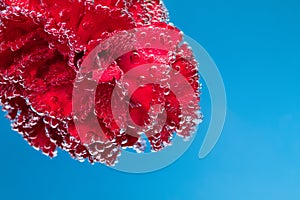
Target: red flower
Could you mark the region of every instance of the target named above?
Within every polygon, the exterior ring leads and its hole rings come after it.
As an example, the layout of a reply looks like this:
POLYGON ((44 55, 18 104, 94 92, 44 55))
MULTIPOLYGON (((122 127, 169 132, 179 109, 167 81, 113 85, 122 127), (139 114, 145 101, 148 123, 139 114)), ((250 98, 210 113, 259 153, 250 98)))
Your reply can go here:
MULTIPOLYGON (((80 113, 76 113, 82 121, 80 129, 86 131, 84 139, 78 132, 74 118, 72 99, 72 95, 77 73, 81 70, 81 63, 99 43, 121 31, 150 26, 173 30, 179 34, 179 30, 166 23, 167 13, 160 0, 150 1, 101 0, 93 1, 65 0, 61 1, 15 0, 5 0, 0 2, 0 96, 2 105, 12 123, 13 129, 19 132, 30 145, 52 157, 56 155, 56 147, 67 151, 75 158, 81 160, 87 158, 92 162, 101 162, 112 166, 116 161, 122 147, 134 147, 138 150, 144 148, 140 137, 135 131, 128 129, 124 132, 118 125, 112 114, 111 103, 112 92, 127 72, 139 66, 152 63, 159 63, 169 66, 183 75, 193 88, 196 99, 193 103, 191 111, 191 117, 200 118, 193 112, 198 111, 199 91, 197 64, 194 60, 192 53, 187 46, 178 44, 171 55, 168 51, 151 48, 147 48, 129 52, 117 58, 101 75, 93 72, 92 77, 98 80, 95 99, 88 92, 82 91, 82 99, 80 99, 80 113), (90 135, 99 130, 88 120, 96 117, 104 135, 90 135), (101 137, 101 142, 85 144, 92 137, 101 137)), ((130 99, 129 110, 130 116, 135 124, 142 126, 150 125, 151 111, 155 113, 159 111, 154 105, 162 105, 166 113, 166 122, 159 133, 145 132, 154 151, 160 150, 170 143, 174 132, 184 137, 188 137, 197 124, 191 120, 186 120, 182 123, 181 105, 172 91, 154 84, 146 84, 137 89, 130 99)))

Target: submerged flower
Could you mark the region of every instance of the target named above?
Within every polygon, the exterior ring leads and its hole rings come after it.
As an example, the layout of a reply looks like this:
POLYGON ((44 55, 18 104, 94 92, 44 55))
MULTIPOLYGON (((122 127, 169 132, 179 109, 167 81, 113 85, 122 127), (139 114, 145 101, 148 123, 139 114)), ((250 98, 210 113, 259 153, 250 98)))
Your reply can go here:
MULTIPOLYGON (((141 131, 147 136, 153 151, 158 151, 170 144, 175 133, 187 139, 197 126, 200 117, 198 103, 200 99, 199 94, 198 70, 192 52, 186 44, 182 44, 181 32, 172 25, 167 23, 168 18, 166 10, 160 0, 149 1, 143 0, 103 0, 87 1, 70 0, 56 1, 48 0, 44 1, 34 0, 1 0, 0 5, 0 96, 2 105, 12 123, 12 128, 20 133, 30 145, 51 157, 55 156, 57 147, 69 152, 71 156, 79 160, 89 159, 90 162, 101 162, 111 166, 115 164, 122 148, 132 147, 141 153, 145 147, 145 143, 142 138, 141 131), (121 32, 139 28, 145 28, 161 30, 171 30, 179 36, 169 50, 145 46, 145 48, 130 51, 114 59, 107 68, 99 70, 92 70, 93 61, 89 62, 90 68, 84 69, 82 63, 89 58, 89 54, 102 42, 121 32), (137 79, 124 79, 127 72, 155 62, 158 66, 151 66, 150 76, 160 78, 167 73, 169 78, 176 75, 169 72, 171 68, 183 76, 193 90, 193 99, 188 98, 180 103, 176 95, 167 84, 143 84, 143 74, 137 79), (114 89, 118 87, 125 92, 135 85, 140 86, 129 96, 124 93, 123 98, 128 97, 128 108, 119 107, 120 111, 128 109, 130 114, 121 115, 122 119, 116 119, 113 114, 112 99, 114 89), (74 104, 73 95, 74 86, 79 82, 87 87, 92 79, 97 83, 93 96, 88 89, 80 91, 81 98, 74 104), (160 120, 159 115, 164 116, 164 125, 155 129, 155 120, 160 120), (185 114, 182 109, 182 104, 188 105, 191 109, 185 114), (140 131, 132 127, 132 122, 140 127, 140 131), (78 82, 78 72, 82 75, 82 79, 78 82), (92 123, 91 119, 97 119, 97 124, 92 123), (98 134, 99 126, 102 132, 98 134)), ((162 31, 155 38, 162 46, 171 45, 165 41, 172 42, 172 38, 166 39, 162 31)), ((178 87, 183 97, 188 96, 185 92, 181 79, 178 79, 178 87)), ((146 37, 143 42, 152 41, 153 37, 146 37)), ((101 58, 105 56, 106 51, 98 52, 101 58)))

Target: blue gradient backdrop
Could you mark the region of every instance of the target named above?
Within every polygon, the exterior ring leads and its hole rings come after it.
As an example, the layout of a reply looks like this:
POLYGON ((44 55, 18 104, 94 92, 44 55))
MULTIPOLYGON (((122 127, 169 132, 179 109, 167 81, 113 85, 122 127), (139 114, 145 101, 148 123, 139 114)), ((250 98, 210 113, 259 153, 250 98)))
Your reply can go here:
MULTIPOLYGON (((179 200, 183 199, 200 200, 300 200, 300 43, 300 2, 296 0, 254 0, 250 1, 230 0, 217 0, 203 1, 189 0, 183 1, 165 0, 172 22, 205 47, 217 64, 224 80, 227 91, 229 112, 223 134, 213 152, 203 160, 199 160, 197 156, 205 131, 201 131, 190 149, 177 162, 163 170, 148 174, 136 175, 118 172, 101 165, 91 166, 88 162, 80 163, 71 159, 65 152, 59 152, 59 156, 52 160, 31 148, 18 134, 10 130, 9 122, 1 113, 0 124, 1 128, 0 141, 1 162, 0 167, 0 199, 28 199, 32 200, 81 199, 156 199, 179 200)), ((202 105, 206 120, 200 128, 205 130, 209 116, 209 95, 204 87, 202 105)))

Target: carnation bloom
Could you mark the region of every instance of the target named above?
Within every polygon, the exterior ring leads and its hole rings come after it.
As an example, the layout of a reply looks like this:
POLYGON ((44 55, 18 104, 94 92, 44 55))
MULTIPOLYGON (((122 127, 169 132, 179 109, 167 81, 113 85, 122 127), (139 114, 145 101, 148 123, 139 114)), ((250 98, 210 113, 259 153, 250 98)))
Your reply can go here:
POLYGON ((183 39, 179 37, 171 51, 152 48, 137 49, 118 56, 106 69, 100 72, 82 68, 82 63, 95 48, 100 43, 120 32, 137 28, 158 28, 172 31, 181 35, 180 31, 172 25, 167 23, 167 12, 160 0, 149 1, 143 0, 106 0, 88 1, 68 0, 56 1, 48 0, 44 1, 34 0, 7 0, 0 2, 0 90, 1 104, 12 124, 12 128, 20 133, 30 145, 51 157, 55 156, 58 147, 69 152, 72 157, 81 160, 88 158, 90 162, 101 162, 111 166, 115 164, 122 148, 132 147, 140 153, 146 146, 140 134, 141 131, 145 133, 153 151, 161 150, 170 144, 174 133, 185 138, 190 136, 200 119, 198 102, 200 101, 197 65, 188 46, 179 42, 183 39), (194 119, 183 119, 182 106, 170 88, 156 84, 141 84, 129 98, 129 116, 124 115, 121 122, 126 128, 120 127, 120 122, 114 118, 111 103, 114 87, 121 87, 126 82, 129 87, 135 84, 124 80, 124 74, 145 64, 158 63, 154 68, 158 77, 168 68, 174 69, 183 76, 193 89, 195 98, 193 102, 187 101, 183 104, 192 104, 189 117, 194 119), (86 90, 79 91, 82 97, 75 103, 72 98, 74 87, 78 82, 78 72, 83 73, 85 78, 81 80, 81 85, 87 84, 91 80, 95 80, 97 84, 94 96, 86 90), (165 111, 165 125, 158 131, 154 132, 151 128, 151 117, 165 111), (137 125, 147 127, 139 131, 128 128, 127 118, 131 119, 137 125), (97 126, 101 128, 103 134, 98 134, 96 125, 90 121, 93 117, 97 119, 97 126), (98 138, 97 142, 91 142, 91 138, 98 138), (79 130, 85 133, 80 135, 79 130))

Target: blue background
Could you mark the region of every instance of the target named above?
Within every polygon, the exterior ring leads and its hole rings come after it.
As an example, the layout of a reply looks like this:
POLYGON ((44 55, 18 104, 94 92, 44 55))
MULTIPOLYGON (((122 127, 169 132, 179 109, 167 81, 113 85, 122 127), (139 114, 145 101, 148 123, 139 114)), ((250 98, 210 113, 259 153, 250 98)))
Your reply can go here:
MULTIPOLYGON (((162 170, 148 174, 137 175, 118 172, 104 166, 74 161, 65 152, 59 152, 59 156, 52 160, 31 148, 18 134, 10 130, 9 121, 1 115, 0 124, 1 128, 0 141, 1 162, 0 169, 0 199, 119 199, 166 199, 175 200, 179 199, 206 200, 296 200, 300 199, 300 80, 300 2, 296 0, 254 0, 250 1, 232 0, 216 0, 204 1, 188 0, 184 1, 164 0, 170 12, 171 21, 186 33, 204 46, 217 64, 225 82, 228 99, 228 114, 224 131, 217 145, 211 154, 203 160, 197 159, 198 152, 204 136, 200 133, 191 147, 176 163, 162 170)), ((204 113, 209 117, 209 95, 204 87, 202 106, 204 113)), ((204 130, 207 126, 207 119, 202 125, 204 130)))

